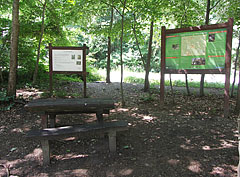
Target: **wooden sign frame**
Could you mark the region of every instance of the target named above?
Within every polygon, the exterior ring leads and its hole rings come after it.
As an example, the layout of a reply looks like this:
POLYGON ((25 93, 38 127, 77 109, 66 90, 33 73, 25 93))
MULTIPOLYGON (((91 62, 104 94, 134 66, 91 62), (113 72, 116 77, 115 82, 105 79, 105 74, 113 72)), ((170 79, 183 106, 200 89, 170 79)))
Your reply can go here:
POLYGON ((224 101, 224 117, 228 117, 229 115, 229 98, 230 80, 231 58, 232 42, 233 26, 233 18, 229 18, 228 22, 220 24, 208 25, 201 26, 195 27, 182 28, 174 29, 168 29, 167 31, 165 26, 162 27, 161 34, 161 69, 160 90, 160 104, 163 105, 164 103, 165 78, 165 74, 169 73, 170 74, 225 74, 225 80, 224 101), (201 31, 217 29, 223 29, 221 28, 226 28, 227 30, 226 37, 226 41, 225 62, 225 68, 223 69, 183 69, 179 70, 173 69, 166 69, 166 36, 167 34, 180 33, 188 32, 201 31))
POLYGON ((86 90, 86 78, 87 74, 86 67, 86 55, 88 47, 84 44, 83 47, 77 47, 59 46, 52 46, 52 45, 50 42, 48 49, 49 47, 49 85, 50 95, 54 94, 53 93, 53 74, 77 74, 82 76, 82 79, 84 83, 84 92, 83 94, 85 99, 87 97, 86 90), (54 71, 53 68, 53 50, 60 50, 58 51, 65 50, 70 50, 74 51, 77 50, 81 50, 83 51, 82 58, 82 71, 54 71))

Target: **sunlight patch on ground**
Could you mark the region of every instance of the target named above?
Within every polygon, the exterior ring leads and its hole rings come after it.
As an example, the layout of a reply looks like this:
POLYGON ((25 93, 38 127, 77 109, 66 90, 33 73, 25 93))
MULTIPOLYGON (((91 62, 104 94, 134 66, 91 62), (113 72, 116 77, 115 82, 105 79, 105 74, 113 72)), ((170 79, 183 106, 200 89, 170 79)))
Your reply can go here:
POLYGON ((15 128, 10 131, 13 133, 22 133, 24 131, 20 128, 15 128))
POLYGON ((180 148, 187 150, 195 148, 193 147, 195 146, 191 146, 183 144, 179 146, 182 147, 180 148))
POLYGON ((168 159, 168 163, 172 165, 176 165, 181 161, 177 159, 170 159, 169 161, 168 159))
POLYGON ((229 165, 225 165, 222 167, 218 167, 220 166, 214 167, 213 167, 212 171, 210 173, 211 175, 218 176, 226 176, 226 174, 232 174, 233 172, 237 173, 237 166, 229 165))
POLYGON ((153 117, 149 116, 143 116, 143 119, 141 120, 148 121, 152 121, 153 119, 153 117))
POLYGON ((80 177, 85 176, 89 176, 88 173, 88 169, 77 169, 73 170, 64 170, 60 172, 56 173, 55 172, 55 176, 77 176, 75 177, 80 176, 78 177, 82 176, 80 177))
POLYGON ((124 176, 131 175, 133 171, 133 169, 123 169, 119 171, 119 174, 124 176))
POLYGON ((54 157, 58 160, 66 160, 70 159, 83 158, 90 157, 86 154, 77 154, 70 153, 63 155, 58 155, 54 157))
POLYGON ((117 109, 117 111, 124 112, 128 112, 130 110, 125 108, 124 108, 121 108, 117 109))
POLYGON ((35 148, 33 152, 25 156, 26 159, 34 159, 38 158, 42 156, 42 149, 40 148, 35 148))
POLYGON ((201 166, 201 164, 197 161, 192 160, 191 159, 190 164, 188 167, 189 170, 193 172, 198 173, 202 171, 201 166))
POLYGON ((231 148, 237 147, 237 142, 238 141, 229 140, 227 141, 222 139, 221 141, 220 139, 221 145, 221 147, 213 148, 207 145, 206 145, 201 148, 206 151, 213 150, 217 150, 231 148), (235 143, 236 145, 234 145, 235 143))

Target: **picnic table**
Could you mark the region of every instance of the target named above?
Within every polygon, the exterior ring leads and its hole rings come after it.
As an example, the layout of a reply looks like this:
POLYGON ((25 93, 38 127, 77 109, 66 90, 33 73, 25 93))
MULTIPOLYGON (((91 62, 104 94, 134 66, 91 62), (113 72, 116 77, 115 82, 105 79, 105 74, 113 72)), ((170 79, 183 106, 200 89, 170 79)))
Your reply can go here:
POLYGON ((97 118, 98 122, 102 122, 103 120, 103 114, 109 114, 110 110, 115 108, 114 102, 112 99, 104 98, 75 98, 73 99, 38 99, 31 101, 27 104, 25 105, 25 109, 33 113, 36 113, 40 115, 42 128, 47 128, 48 126, 48 117, 50 120, 50 127, 55 127, 56 117, 56 115, 63 114, 68 114, 95 113, 97 118))
POLYGON ((115 107, 113 99, 93 98, 84 98, 82 99, 39 99, 31 101, 24 107, 29 111, 33 113, 37 113, 41 115, 41 119, 42 129, 28 131, 26 135, 27 138, 35 139, 39 139, 41 142, 43 153, 43 164, 50 164, 50 151, 49 140, 51 140, 69 137, 75 136, 81 134, 85 134, 89 132, 98 134, 107 133, 109 138, 109 148, 110 152, 116 152, 116 132, 123 131, 127 130, 128 123, 124 121, 103 122, 103 114, 109 114, 110 110, 115 107), (98 121, 97 123, 93 123, 81 125, 76 125, 59 127, 55 127, 56 115, 61 114, 79 114, 81 113, 95 113, 98 121), (50 118, 50 128, 48 128, 48 118, 50 118))

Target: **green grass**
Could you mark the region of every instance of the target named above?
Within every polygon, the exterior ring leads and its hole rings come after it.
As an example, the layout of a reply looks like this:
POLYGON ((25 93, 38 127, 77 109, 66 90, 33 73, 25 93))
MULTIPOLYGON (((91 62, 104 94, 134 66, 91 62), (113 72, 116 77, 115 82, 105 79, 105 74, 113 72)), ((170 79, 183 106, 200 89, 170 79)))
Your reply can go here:
MULTIPOLYGON (((139 78, 131 76, 124 78, 124 82, 129 83, 133 83, 144 84, 144 80, 143 78, 139 78)), ((205 88, 224 88, 225 86, 225 84, 219 83, 211 83, 205 82, 204 85, 205 88)), ((185 82, 178 80, 173 80, 172 83, 174 87, 185 87, 185 82)), ((189 82, 188 81, 189 87, 198 88, 200 87, 200 82, 196 82, 190 81, 189 82)), ((161 85, 160 84, 159 80, 150 80, 150 86, 153 87, 157 85, 161 85)), ((169 80, 165 80, 165 86, 170 86, 170 82, 169 80)), ((235 85, 236 90, 237 89, 237 85, 235 85)))

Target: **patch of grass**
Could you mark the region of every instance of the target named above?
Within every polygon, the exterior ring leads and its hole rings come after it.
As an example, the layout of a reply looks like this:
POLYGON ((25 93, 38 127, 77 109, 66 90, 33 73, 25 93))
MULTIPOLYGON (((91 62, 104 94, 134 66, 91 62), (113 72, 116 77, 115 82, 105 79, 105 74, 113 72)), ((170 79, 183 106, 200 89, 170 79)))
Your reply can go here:
POLYGON ((149 102, 154 101, 155 95, 151 94, 146 94, 148 95, 142 95, 140 96, 140 100, 142 100, 144 102, 149 102))
MULTIPOLYGON (((133 83, 144 84, 144 79, 142 78, 138 78, 133 76, 129 76, 124 79, 124 82, 129 83, 133 83)), ((221 83, 211 83, 205 82, 204 84, 205 88, 224 88, 225 86, 225 84, 221 83)), ((173 80, 172 83, 174 87, 184 87, 186 86, 185 82, 178 80, 173 80)), ((199 88, 200 86, 200 82, 192 81, 188 81, 189 87, 195 88, 199 88)), ((159 80, 150 80, 150 86, 151 88, 157 85, 159 86, 160 84, 159 80)), ((169 80, 165 80, 165 86, 170 86, 170 82, 169 80)), ((237 89, 237 85, 235 85, 236 90, 237 89)))
POLYGON ((142 78, 138 78, 133 76, 129 76, 125 78, 124 81, 124 82, 129 83, 133 83, 144 84, 144 79, 142 78))

